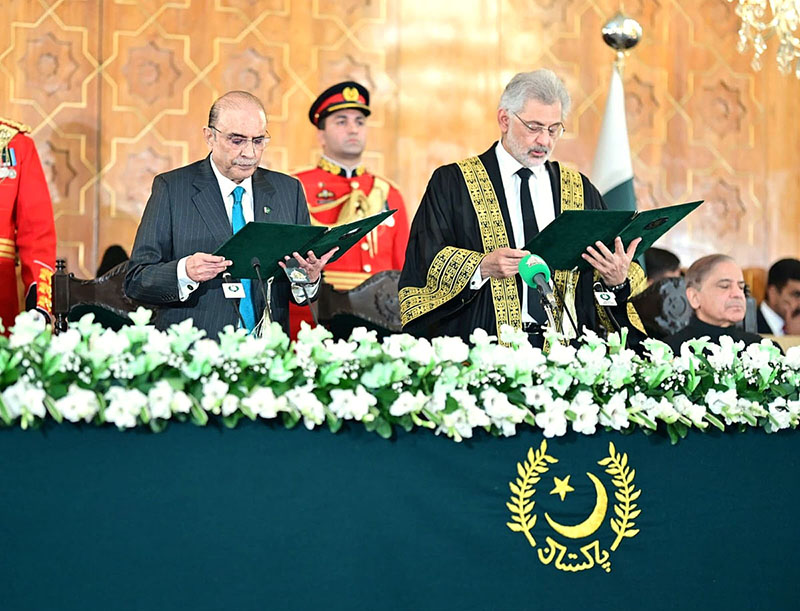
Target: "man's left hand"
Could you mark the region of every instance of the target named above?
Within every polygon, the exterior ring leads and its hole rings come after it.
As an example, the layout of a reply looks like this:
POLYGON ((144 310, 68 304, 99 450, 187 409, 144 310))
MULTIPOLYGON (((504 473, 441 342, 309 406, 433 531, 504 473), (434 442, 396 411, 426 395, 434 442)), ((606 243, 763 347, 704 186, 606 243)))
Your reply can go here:
POLYGON ((614 287, 624 283, 632 260, 635 254, 637 246, 641 242, 641 238, 635 238, 625 250, 621 238, 617 237, 614 244, 614 252, 610 251, 602 242, 596 241, 595 247, 589 246, 586 252, 582 254, 582 258, 590 263, 595 270, 597 270, 607 287, 614 287))
MULTIPOLYGON (((298 252, 294 252, 292 256, 307 273, 310 281, 314 284, 319 279, 321 272, 324 267, 334 254, 338 251, 339 247, 335 247, 320 258, 317 258, 312 250, 307 253, 307 258, 303 258, 298 252)), ((283 261, 278 263, 283 269, 287 269, 283 261)), ((284 259, 289 260, 288 256, 284 259)))

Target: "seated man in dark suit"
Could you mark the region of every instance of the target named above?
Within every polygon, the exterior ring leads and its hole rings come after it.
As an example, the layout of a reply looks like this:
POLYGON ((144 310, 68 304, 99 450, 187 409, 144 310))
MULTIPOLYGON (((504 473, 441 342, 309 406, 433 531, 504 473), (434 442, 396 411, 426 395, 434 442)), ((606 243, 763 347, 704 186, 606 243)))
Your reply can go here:
POLYGON ((800 335, 800 260, 789 258, 777 261, 769 270, 766 285, 765 300, 760 304, 757 314, 758 333, 780 336, 787 335, 800 335))
MULTIPOLYGON (((233 262, 211 254, 249 221, 309 224, 309 214, 302 186, 296 178, 257 167, 269 139, 265 109, 258 98, 247 92, 232 91, 215 101, 210 110, 208 125, 202 129, 211 155, 190 165, 156 176, 135 240, 125 280, 125 292, 132 299, 160 306, 155 323, 160 330, 191 317, 196 327, 203 329, 214 339, 227 324, 237 325, 239 320, 233 303, 224 297, 221 275, 233 262)), ((251 330, 265 312, 288 332, 288 305, 290 296, 299 303, 303 301, 302 291, 292 290, 287 278, 282 275, 272 282, 268 309, 256 283, 243 282, 246 295, 239 305, 244 326, 251 330)), ((313 253, 291 253, 313 282, 311 297, 316 293, 321 271, 336 249, 319 258, 313 253)))
POLYGON ((687 327, 663 340, 678 354, 684 341, 705 336, 717 344, 721 336, 726 335, 737 341, 742 341, 747 345, 760 342, 762 338, 755 334, 746 332, 735 325, 744 319, 746 311, 745 286, 742 270, 730 256, 719 254, 703 257, 692 264, 685 275, 687 299, 693 310, 693 314, 687 327))

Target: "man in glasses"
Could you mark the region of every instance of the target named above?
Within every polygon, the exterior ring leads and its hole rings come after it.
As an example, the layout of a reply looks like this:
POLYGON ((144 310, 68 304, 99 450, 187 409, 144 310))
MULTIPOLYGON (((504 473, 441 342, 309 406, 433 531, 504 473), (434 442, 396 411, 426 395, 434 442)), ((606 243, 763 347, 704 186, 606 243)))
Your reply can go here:
MULTIPOLYGON (((257 167, 269 139, 265 109, 258 98, 247 92, 233 90, 216 100, 210 109, 208 123, 202 130, 211 154, 204 159, 184 167, 156 176, 135 240, 125 280, 125 292, 133 299, 160 306, 155 322, 156 326, 163 329, 189 318, 214 339, 227 324, 243 324, 251 331, 266 312, 288 332, 288 306, 290 297, 301 302, 305 297, 291 286, 284 275, 276 276, 271 288, 269 309, 256 282, 242 284, 246 295, 240 302, 241 322, 232 303, 223 293, 221 276, 233 262, 211 254, 246 223, 252 221, 297 224, 309 224, 309 217, 302 186, 294 177, 257 167)), ((311 287, 311 297, 316 293, 322 268, 335 251, 317 257, 315 253, 290 253, 316 285, 311 287)))
MULTIPOLYGON (((432 176, 412 225, 405 263, 400 280, 400 310, 405 331, 429 337, 441 335, 460 336, 466 340, 477 327, 495 336, 503 323, 528 331, 532 345, 543 346, 542 325, 548 321, 536 290, 524 286, 517 270, 527 243, 565 209, 606 209, 600 194, 584 175, 549 159, 562 132, 571 101, 563 82, 549 69, 517 74, 504 89, 497 112, 500 140, 479 156, 438 168, 432 176)), ((631 264, 639 239, 624 246, 618 237, 612 250, 600 243, 590 246, 582 256, 594 269, 594 274, 555 269, 556 301, 555 322, 560 331, 573 332, 564 311, 568 309, 581 334, 583 325, 593 329, 615 329, 618 325, 642 328, 634 310, 626 305, 632 289, 628 271, 635 272, 636 290, 645 285, 644 276, 637 264, 631 264), (611 305, 595 306, 595 298, 611 305)), ((630 335, 641 333, 633 328, 630 335)))
MULTIPOLYGON (((351 290, 379 271, 400 270, 403 265, 409 230, 405 206, 400 193, 389 181, 367 170, 361 163, 367 136, 367 118, 371 113, 369 91, 357 82, 347 81, 333 85, 320 94, 311 105, 308 116, 311 123, 315 126, 322 155, 316 167, 295 174, 305 188, 312 223, 327 226, 338 226, 391 209, 398 211, 368 234, 356 245, 324 270, 324 281, 339 290, 351 290)), ((291 330, 293 335, 299 330, 301 321, 312 322, 308 308, 290 307, 291 330)))

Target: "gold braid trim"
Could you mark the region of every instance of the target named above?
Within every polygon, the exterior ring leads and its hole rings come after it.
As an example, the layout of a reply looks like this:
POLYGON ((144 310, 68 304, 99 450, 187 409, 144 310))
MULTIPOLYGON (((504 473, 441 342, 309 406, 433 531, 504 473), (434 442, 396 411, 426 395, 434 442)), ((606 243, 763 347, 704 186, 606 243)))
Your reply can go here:
POLYGON ((8 119, 0 117, 0 149, 4 149, 17 133, 25 133, 30 132, 31 128, 27 125, 8 119))
MULTIPOLYGON (((566 306, 570 312, 577 325, 577 315, 575 309, 575 294, 580 273, 568 270, 554 270, 553 281, 556 288, 555 294, 556 300, 555 323, 558 330, 563 329, 564 310, 566 306)), ((579 172, 559 164, 561 180, 561 211, 570 210, 581 210, 585 209, 585 203, 582 178, 579 172)), ((546 339, 543 349, 544 352, 549 352, 550 344, 546 339)), ((581 333, 579 328, 576 332, 581 333)))
POLYGON ((457 295, 466 287, 475 271, 478 267, 484 255, 473 251, 447 246, 437 253, 428 270, 425 287, 404 287, 399 292, 401 323, 405 325, 442 305, 457 295))
MULTIPOLYGON (((509 242, 496 193, 484 166, 477 156, 457 162, 466 184, 478 221, 484 252, 488 254, 499 248, 509 248, 509 242)), ((502 325, 509 325, 517 329, 521 328, 521 309, 519 296, 517 290, 516 279, 514 277, 502 279, 491 278, 490 282, 498 336, 502 325)))

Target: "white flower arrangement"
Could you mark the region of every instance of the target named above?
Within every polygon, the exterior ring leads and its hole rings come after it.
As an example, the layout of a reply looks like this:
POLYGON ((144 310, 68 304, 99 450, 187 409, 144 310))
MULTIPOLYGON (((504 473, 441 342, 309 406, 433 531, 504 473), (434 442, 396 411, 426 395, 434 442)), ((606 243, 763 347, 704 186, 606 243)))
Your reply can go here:
POLYGON ((512 437, 524 426, 539 428, 546 437, 563 436, 570 430, 589 436, 601 428, 620 431, 665 429, 674 443, 693 429, 759 427, 770 433, 799 426, 800 420, 800 347, 789 349, 785 356, 768 341, 746 347, 724 336, 718 345, 703 339, 687 341, 676 356, 662 341, 646 340, 644 357, 624 347, 624 334, 603 339, 586 330, 579 346, 564 346, 554 337, 549 355, 531 347, 524 335, 507 326, 499 331, 507 346, 480 329, 471 334, 470 345, 457 338, 418 339, 401 333, 379 341, 375 333, 357 328, 348 340, 334 341, 327 329, 304 327, 293 344, 276 323, 267 327, 259 338, 228 326, 215 342, 187 321, 161 332, 149 324, 150 312, 142 309, 132 316, 133 324, 116 332, 101 328, 89 314, 56 337, 37 315, 22 313, 7 338, 0 336, 0 426, 37 427, 48 421, 113 425, 123 430, 145 425, 158 432, 171 421, 218 422, 233 428, 242 418, 265 421, 280 419, 287 428, 302 422, 308 429, 325 425, 335 432, 348 420, 388 438, 394 429, 427 428, 458 441, 482 431, 512 437))

